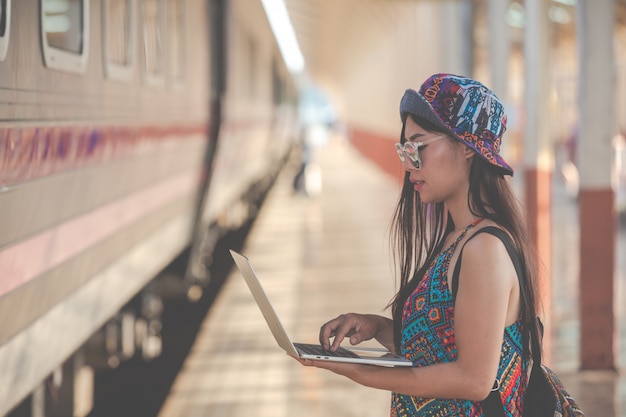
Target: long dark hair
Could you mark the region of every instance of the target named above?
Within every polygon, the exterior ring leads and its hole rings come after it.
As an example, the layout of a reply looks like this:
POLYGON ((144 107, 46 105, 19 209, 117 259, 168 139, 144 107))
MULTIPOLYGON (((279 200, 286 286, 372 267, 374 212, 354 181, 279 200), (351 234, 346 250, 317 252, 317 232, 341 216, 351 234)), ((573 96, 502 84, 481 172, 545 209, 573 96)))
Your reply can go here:
MULTIPOLYGON (((455 226, 443 203, 435 203, 425 204, 421 202, 419 193, 415 192, 406 171, 403 186, 391 225, 390 236, 392 250, 395 260, 396 271, 399 272, 399 289, 389 305, 392 310, 394 329, 394 338, 396 349, 400 350, 401 338, 402 315, 405 302, 423 278, 429 266, 442 250, 446 237, 454 230, 455 226)), ((477 155, 472 161, 470 170, 468 202, 472 214, 477 217, 491 220, 510 233, 520 257, 524 283, 521 287, 522 313, 523 325, 524 357, 530 358, 530 335, 534 334, 534 340, 540 340, 536 319, 537 258, 535 249, 527 232, 526 220, 521 210, 521 205, 503 174, 499 169, 477 155)), ((445 133, 442 129, 425 121, 411 116, 415 122, 428 131, 445 133)), ((401 139, 403 141, 406 122, 406 116, 403 120, 401 139)), ((533 352, 536 348, 541 353, 540 346, 533 346, 533 352)))

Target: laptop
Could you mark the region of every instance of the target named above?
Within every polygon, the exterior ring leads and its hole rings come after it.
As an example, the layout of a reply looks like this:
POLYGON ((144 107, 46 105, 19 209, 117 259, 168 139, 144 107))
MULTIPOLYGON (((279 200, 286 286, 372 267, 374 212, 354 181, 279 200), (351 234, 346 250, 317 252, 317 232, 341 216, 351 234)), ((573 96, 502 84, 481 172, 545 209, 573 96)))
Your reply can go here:
POLYGON ((347 348, 341 347, 335 352, 325 351, 320 344, 293 343, 288 335, 265 292, 248 258, 230 249, 231 255, 249 288, 271 331, 279 346, 289 354, 296 357, 315 360, 324 360, 375 365, 391 367, 400 366, 413 366, 412 362, 406 359, 390 353, 387 349, 363 347, 347 348))

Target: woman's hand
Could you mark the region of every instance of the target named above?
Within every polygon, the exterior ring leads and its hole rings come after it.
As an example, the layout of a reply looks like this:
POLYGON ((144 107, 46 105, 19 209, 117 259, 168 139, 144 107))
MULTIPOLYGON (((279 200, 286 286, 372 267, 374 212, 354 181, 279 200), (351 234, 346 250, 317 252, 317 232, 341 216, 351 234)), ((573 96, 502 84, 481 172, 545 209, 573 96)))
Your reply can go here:
POLYGON ((371 365, 364 365, 360 364, 327 360, 319 360, 305 359, 289 355, 296 360, 302 365, 309 367, 313 367, 330 371, 334 373, 348 378, 360 383, 358 376, 368 372, 368 368, 378 368, 371 365))
POLYGON ((352 346, 371 339, 375 338, 382 344, 389 349, 393 346, 393 327, 390 319, 377 315, 349 313, 339 316, 323 325, 320 330, 319 339, 323 348, 334 352, 339 348, 344 338, 348 337, 352 346))

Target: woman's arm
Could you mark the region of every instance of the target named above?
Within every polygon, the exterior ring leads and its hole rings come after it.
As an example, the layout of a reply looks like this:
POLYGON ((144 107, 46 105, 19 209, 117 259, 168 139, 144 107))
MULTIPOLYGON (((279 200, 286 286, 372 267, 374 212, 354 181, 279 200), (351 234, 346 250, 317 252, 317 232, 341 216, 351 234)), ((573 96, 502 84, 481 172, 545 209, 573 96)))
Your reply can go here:
POLYGON ((456 398, 480 401, 486 398, 491 387, 483 389, 475 383, 471 373, 465 371, 455 362, 439 364, 420 368, 395 368, 370 365, 360 365, 330 361, 321 361, 295 358, 305 366, 312 366, 328 370, 348 378, 364 386, 420 397, 433 398, 456 398))

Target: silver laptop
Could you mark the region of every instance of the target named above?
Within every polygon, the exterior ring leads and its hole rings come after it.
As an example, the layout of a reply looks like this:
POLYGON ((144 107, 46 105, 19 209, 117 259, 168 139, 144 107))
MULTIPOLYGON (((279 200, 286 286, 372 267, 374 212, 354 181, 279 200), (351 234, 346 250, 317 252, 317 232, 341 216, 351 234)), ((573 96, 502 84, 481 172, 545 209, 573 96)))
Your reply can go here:
POLYGON ((321 345, 298 343, 292 342, 280 321, 263 288, 248 258, 230 249, 232 256, 251 292, 271 331, 279 346, 288 353, 294 356, 307 359, 357 363, 385 366, 412 366, 412 362, 404 358, 391 354, 387 349, 371 348, 341 348, 334 352, 325 351, 321 345))

